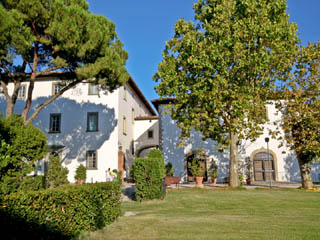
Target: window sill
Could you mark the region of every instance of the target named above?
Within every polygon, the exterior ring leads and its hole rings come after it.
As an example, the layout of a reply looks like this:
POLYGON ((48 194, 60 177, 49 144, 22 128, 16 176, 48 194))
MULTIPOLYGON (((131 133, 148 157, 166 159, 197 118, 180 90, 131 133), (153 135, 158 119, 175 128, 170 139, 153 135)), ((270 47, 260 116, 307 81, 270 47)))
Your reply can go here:
POLYGON ((86 130, 86 132, 99 132, 99 130, 86 130))
POLYGON ((58 134, 62 132, 60 131, 56 131, 58 132, 53 131, 49 131, 48 134, 58 134))
POLYGON ((98 170, 98 168, 85 168, 88 170, 98 170))

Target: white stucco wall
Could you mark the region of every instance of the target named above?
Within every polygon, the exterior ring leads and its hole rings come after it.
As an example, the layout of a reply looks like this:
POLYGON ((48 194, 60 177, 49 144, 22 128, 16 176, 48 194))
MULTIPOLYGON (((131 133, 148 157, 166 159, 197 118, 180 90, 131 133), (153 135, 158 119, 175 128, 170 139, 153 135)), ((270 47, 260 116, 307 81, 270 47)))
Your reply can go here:
POLYGON ((118 97, 119 105, 119 113, 118 144, 120 146, 122 146, 122 150, 125 154, 126 160, 126 164, 129 166, 126 166, 126 170, 129 170, 134 160, 134 154, 132 154, 132 144, 134 144, 134 134, 135 124, 134 117, 138 116, 149 116, 151 115, 142 102, 137 96, 134 92, 132 88, 127 84, 125 85, 127 86, 119 88, 119 99, 118 97), (127 118, 126 119, 126 133, 124 133, 123 128, 123 117, 127 118), (134 110, 134 115, 133 117, 132 113, 133 108, 134 110), (125 94, 125 99, 124 97, 125 94))
MULTIPOLYGON (((86 165, 86 151, 91 150, 97 150, 98 159, 97 164, 97 170, 87 170, 87 182, 98 182, 106 180, 105 172, 108 168, 117 169, 118 157, 118 125, 119 105, 118 107, 119 90, 106 94, 101 90, 98 95, 88 95, 88 83, 81 83, 69 90, 42 110, 40 112, 38 116, 32 123, 44 131, 48 137, 48 145, 59 145, 64 146, 61 156, 62 156, 63 165, 67 167, 69 171, 68 178, 69 182, 75 182, 74 176, 76 168, 80 164, 86 165), (61 133, 49 133, 50 113, 61 113, 61 133), (98 112, 98 132, 87 132, 87 112, 98 112)), ((32 109, 52 95, 52 81, 48 80, 36 81, 33 94, 33 98, 32 109)), ((24 107, 24 100, 18 100, 14 111, 20 114, 24 107)), ((5 113, 5 100, 2 96, 0 103, 2 113, 5 113)), ((9 85, 9 91, 12 91, 12 85, 9 85)))
POLYGON ((136 152, 140 152, 143 148, 144 149, 151 147, 158 146, 159 144, 159 122, 156 118, 151 120, 136 120, 135 123, 134 132, 135 150, 136 152), (153 131, 153 138, 149 138, 148 135, 148 131, 151 131, 149 130, 153 131))
MULTIPOLYGON (((160 128, 161 134, 160 145, 166 162, 170 161, 175 169, 175 175, 177 176, 186 177, 186 172, 185 155, 200 147, 204 148, 209 156, 217 161, 219 168, 219 174, 218 181, 223 181, 225 177, 228 177, 229 173, 229 151, 227 150, 223 153, 217 152, 217 143, 209 139, 204 142, 201 138, 201 133, 193 131, 189 140, 185 142, 184 146, 180 147, 178 145, 181 131, 177 126, 175 121, 171 119, 170 114, 164 114, 168 110, 164 108, 165 105, 159 105, 160 119, 160 128)), ((277 168, 278 181, 289 181, 291 182, 300 181, 300 172, 295 153, 291 151, 285 146, 279 147, 279 142, 269 136, 269 128, 274 129, 275 127, 272 122, 265 125, 264 133, 254 142, 246 141, 241 141, 238 154, 240 160, 244 161, 246 158, 250 158, 253 152, 262 148, 268 149, 265 140, 266 136, 270 138, 269 149, 275 153, 277 160, 277 168)), ((279 119, 282 116, 276 116, 276 110, 274 105, 267 105, 269 118, 272 121, 279 119)), ((317 166, 317 167, 319 171, 319 166, 317 166)))

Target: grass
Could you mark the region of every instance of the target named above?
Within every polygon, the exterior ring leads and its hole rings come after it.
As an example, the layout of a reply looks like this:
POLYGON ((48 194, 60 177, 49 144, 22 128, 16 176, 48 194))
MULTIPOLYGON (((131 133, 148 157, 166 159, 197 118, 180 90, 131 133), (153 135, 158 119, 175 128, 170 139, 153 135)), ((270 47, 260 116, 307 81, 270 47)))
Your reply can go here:
POLYGON ((299 239, 320 239, 320 193, 300 190, 247 190, 243 191, 235 190, 184 189, 176 189, 167 192, 165 200, 157 200, 142 202, 129 202, 123 203, 123 212, 135 212, 136 216, 121 217, 114 223, 99 231, 82 235, 79 239, 115 239, 119 240, 126 239, 134 240, 153 239, 242 239, 288 239, 292 240, 299 239))

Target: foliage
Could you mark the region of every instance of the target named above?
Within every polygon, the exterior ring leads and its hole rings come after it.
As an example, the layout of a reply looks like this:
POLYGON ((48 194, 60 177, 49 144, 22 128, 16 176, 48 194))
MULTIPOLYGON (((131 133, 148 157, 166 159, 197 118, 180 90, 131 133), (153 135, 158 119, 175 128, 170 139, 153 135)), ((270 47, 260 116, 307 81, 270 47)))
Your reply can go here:
POLYGON ((192 161, 188 163, 188 167, 189 167, 192 174, 192 175, 197 177, 204 176, 205 172, 204 165, 206 160, 207 161, 208 161, 208 157, 203 148, 199 148, 195 150, 192 156, 193 157, 192 161))
POLYGON ((31 84, 28 89, 28 97, 22 115, 26 123, 31 122, 42 108, 54 100, 64 92, 84 80, 91 79, 94 83, 98 83, 102 89, 112 91, 127 81, 129 76, 125 68, 126 60, 128 56, 126 51, 122 49, 123 44, 119 40, 115 31, 115 24, 103 16, 94 14, 89 11, 88 3, 84 0, 71 0, 67 1, 55 0, 48 1, 36 0, 23 1, 19 0, 2 0, 0 6, 0 68, 2 75, 0 80, 7 102, 7 116, 11 115, 16 101, 19 88, 22 81, 27 81, 31 84), (37 106, 35 111, 28 116, 31 105, 35 79, 54 73, 62 79, 60 92, 53 95, 48 100, 37 106), (7 86, 9 82, 14 83, 15 88, 13 93, 10 97, 7 86), (63 72, 69 74, 61 74, 63 72))
POLYGON ((36 175, 34 176, 27 176, 23 178, 23 182, 20 185, 18 189, 18 191, 33 191, 42 190, 46 188, 45 183, 45 177, 40 175, 36 175))
POLYGON ((154 149, 150 150, 147 154, 147 157, 150 158, 162 158, 163 160, 162 152, 158 149, 154 149))
POLYGON ((149 157, 145 158, 136 158, 132 168, 133 172, 133 176, 136 183, 135 186, 135 196, 138 201, 142 201, 143 200, 161 198, 162 183, 164 175, 164 166, 163 159, 159 158, 152 158, 149 157))
POLYGON ((43 158, 47 150, 47 146, 46 144, 47 138, 43 132, 30 124, 26 126, 24 126, 22 118, 17 115, 13 115, 5 119, 1 118, 0 121, 0 137, 1 141, 0 152, 0 193, 7 194, 17 190, 22 183, 25 176, 36 169, 36 163, 43 158))
POLYGON ((85 167, 81 164, 77 167, 75 177, 76 180, 80 179, 82 180, 86 180, 86 169, 87 171, 86 167, 85 167))
MULTIPOLYGON (((307 165, 320 158, 320 72, 320 42, 316 44, 312 43, 305 47, 301 47, 296 60, 296 67, 291 79, 284 83, 282 94, 283 100, 278 102, 277 105, 283 116, 280 125, 285 133, 284 136, 279 135, 278 139, 282 141, 282 144, 287 144, 291 150, 294 150, 297 154, 301 172, 302 180, 304 187, 311 187, 312 181, 309 167, 307 165)), ((279 128, 278 131, 273 133, 280 133, 279 128)))
POLYGON ((218 178, 218 166, 215 160, 213 159, 212 158, 211 164, 208 170, 209 175, 213 178, 216 178, 214 179, 218 178))
POLYGON ((77 236, 80 232, 87 231, 93 231, 102 228, 107 224, 112 223, 120 214, 120 198, 121 194, 120 189, 120 184, 108 182, 109 183, 103 183, 76 185, 38 191, 23 191, 4 196, 0 209, 1 215, 0 219, 2 227, 7 231, 11 231, 11 234, 21 234, 20 237, 31 236, 36 239, 64 239, 77 236))
POLYGON ((194 5, 195 15, 195 22, 187 22, 183 19, 176 22, 175 29, 175 35, 166 45, 163 55, 163 59, 153 79, 160 83, 156 88, 157 93, 162 97, 175 97, 174 105, 169 109, 171 115, 181 130, 181 144, 189 137, 192 129, 200 131, 204 139, 210 138, 217 141, 224 146, 230 146, 230 184, 236 186, 236 165, 237 143, 238 139, 249 139, 254 140, 261 134, 263 129, 262 125, 266 120, 263 116, 270 89, 273 89, 275 80, 286 78, 292 67, 292 57, 296 49, 297 38, 296 33, 297 27, 295 23, 288 23, 289 17, 286 13, 286 0, 261 1, 253 0, 200 0, 194 5))
POLYGON ((50 156, 49 168, 45 175, 47 188, 48 187, 52 188, 54 187, 58 187, 64 184, 65 184, 69 183, 67 179, 68 171, 69 173, 68 169, 62 166, 60 159, 52 154, 50 156))
POLYGON ((165 175, 168 176, 173 176, 174 174, 174 170, 173 166, 171 162, 168 162, 165 166, 165 175))
POLYGON ((205 172, 203 168, 203 160, 199 159, 198 159, 195 157, 194 157, 191 162, 188 163, 188 167, 189 167, 191 172, 193 176, 198 177, 203 177, 205 172))

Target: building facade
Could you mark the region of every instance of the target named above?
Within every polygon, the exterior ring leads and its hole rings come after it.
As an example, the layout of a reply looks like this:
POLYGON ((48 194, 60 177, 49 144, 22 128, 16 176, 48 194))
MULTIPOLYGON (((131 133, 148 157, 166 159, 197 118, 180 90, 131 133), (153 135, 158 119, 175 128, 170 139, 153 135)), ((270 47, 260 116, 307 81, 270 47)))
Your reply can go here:
MULTIPOLYGON (((274 130, 275 127, 273 123, 281 119, 281 115, 276 114, 276 109, 274 104, 268 104, 266 107, 266 113, 269 120, 265 125, 263 134, 255 141, 240 141, 238 147, 239 166, 243 166, 242 170, 248 169, 250 175, 251 181, 258 182, 269 182, 270 180, 280 182, 301 182, 299 166, 295 153, 285 146, 280 147, 280 141, 273 139, 269 135, 269 129, 274 130)), ((218 182, 227 182, 229 174, 229 149, 221 152, 217 143, 209 139, 203 141, 200 132, 192 131, 190 138, 184 142, 182 147, 178 146, 181 131, 178 127, 175 120, 173 120, 168 112, 168 104, 174 104, 174 99, 169 99, 159 100, 157 99, 152 101, 159 113, 159 122, 160 148, 164 156, 165 162, 171 162, 175 170, 174 176, 180 176, 186 182, 193 180, 188 169, 188 161, 193 160, 190 158, 197 149, 203 148, 208 156, 208 161, 205 168, 208 169, 213 159, 218 165, 218 182)), ((320 182, 320 165, 317 163, 311 166, 313 181, 320 182)))
MULTIPOLYGON (((151 106, 145 98, 134 81, 130 78, 127 84, 117 89, 111 93, 103 90, 96 85, 85 81, 79 84, 65 92, 58 98, 41 110, 37 118, 33 121, 33 125, 41 129, 48 137, 48 150, 58 155, 61 159, 63 166, 67 167, 69 171, 68 178, 69 182, 75 182, 74 176, 76 168, 82 163, 87 169, 87 182, 101 182, 106 181, 106 172, 109 168, 128 171, 134 160, 136 150, 140 150, 135 148, 135 139, 139 139, 140 136, 135 135, 136 117, 157 117, 151 106)), ((59 79, 55 77, 48 77, 37 80, 34 87, 32 105, 31 109, 33 109, 51 96, 55 91, 59 91, 59 79)), ((29 82, 23 83, 19 91, 19 97, 15 106, 15 112, 20 114, 24 107, 29 82)), ((39 163, 37 173, 42 174, 46 171, 49 154, 44 160, 39 163)), ((5 114, 6 102, 4 96, 0 96, 0 105, 1 113, 5 114)), ((8 85, 9 92, 13 92, 13 85, 8 85)))

